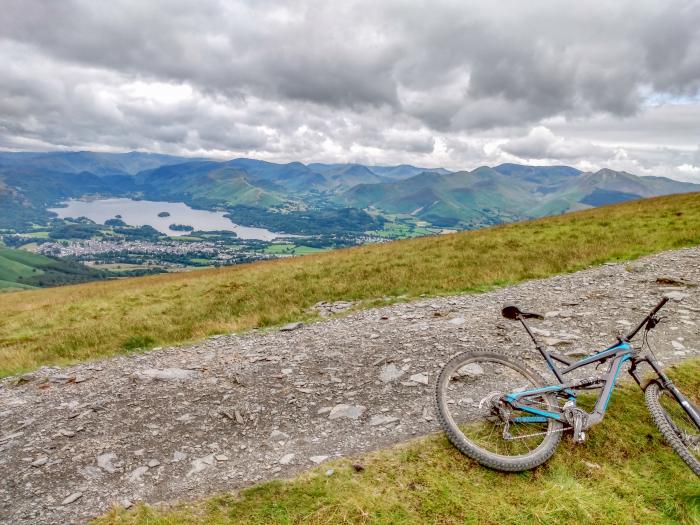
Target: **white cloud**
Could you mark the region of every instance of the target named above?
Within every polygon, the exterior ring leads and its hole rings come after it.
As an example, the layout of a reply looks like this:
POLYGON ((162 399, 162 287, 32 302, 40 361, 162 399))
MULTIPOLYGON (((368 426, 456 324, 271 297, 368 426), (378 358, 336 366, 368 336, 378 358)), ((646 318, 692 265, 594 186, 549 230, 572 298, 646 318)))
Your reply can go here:
POLYGON ((274 160, 358 161, 439 165, 454 169, 506 162, 566 163, 590 168, 607 166, 684 178, 697 177, 700 104, 700 5, 690 0, 629 0, 580 4, 509 0, 495 4, 436 0, 429 5, 422 2, 353 0, 341 3, 316 0, 276 1, 117 1, 98 5, 87 0, 4 0, 0 32, 0 148, 51 149, 145 150, 223 157, 245 155, 274 160))

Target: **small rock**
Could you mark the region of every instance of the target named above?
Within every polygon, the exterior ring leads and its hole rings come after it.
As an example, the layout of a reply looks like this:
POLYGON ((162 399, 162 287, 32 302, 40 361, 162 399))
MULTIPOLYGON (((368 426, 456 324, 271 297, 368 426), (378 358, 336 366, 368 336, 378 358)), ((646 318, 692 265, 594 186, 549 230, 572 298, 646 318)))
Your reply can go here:
POLYGON ((571 345, 572 341, 564 339, 548 337, 543 337, 542 340, 543 343, 548 346, 562 346, 571 345))
POLYGON ((61 505, 67 505, 72 503, 76 501, 82 497, 84 493, 80 492, 74 492, 64 499, 61 503, 61 505))
POLYGON ((422 373, 418 373, 411 376, 410 376, 409 380, 420 384, 427 385, 428 385, 429 381, 428 377, 426 374, 422 373))
POLYGON ((462 376, 477 377, 483 375, 484 371, 482 367, 477 363, 470 363, 463 366, 456 372, 458 377, 462 376))
POLYGON ((371 417, 369 424, 371 426, 380 426, 399 421, 399 418, 391 416, 380 415, 376 415, 371 417))
POLYGON ((295 456, 296 455, 291 453, 283 456, 279 461, 280 464, 284 465, 288 465, 291 463, 295 456))
POLYGON ((187 458, 187 454, 184 453, 179 451, 175 451, 173 455, 173 459, 172 462, 178 462, 183 460, 187 458))
POLYGON ((364 412, 366 408, 360 404, 356 406, 344 404, 338 404, 330 411, 329 415, 329 419, 338 419, 342 418, 353 419, 358 419, 364 412))
POLYGON ((125 509, 128 509, 132 507, 133 506, 133 502, 127 499, 122 499, 120 502, 121 506, 125 509))
POLYGON ((448 322, 449 324, 456 325, 461 325, 466 323, 466 319, 462 317, 455 317, 457 318, 450 319, 448 322))
POLYGON ((62 429, 58 432, 62 435, 66 437, 73 437, 75 436, 75 432, 72 431, 67 429, 62 429))
POLYGON ((229 457, 223 454, 218 454, 214 456, 217 461, 224 462, 229 460, 229 457))
POLYGON ((591 469, 601 469, 602 467, 598 464, 586 461, 583 461, 583 464, 587 467, 591 469))
POLYGON ((385 382, 390 382, 395 380, 401 377, 404 373, 404 371, 395 366, 395 364, 391 363, 390 364, 383 366, 379 376, 380 381, 385 382))
POLYGON ((48 462, 48 458, 47 456, 43 456, 38 458, 30 464, 34 467, 39 467, 44 465, 48 462))
POLYGON ((295 322, 284 325, 280 329, 280 331, 291 331, 299 329, 303 327, 305 325, 301 322, 295 322))
POLYGON ((194 459, 191 463, 191 469, 187 472, 186 477, 188 477, 204 470, 208 467, 214 464, 214 453, 206 456, 194 459))
POLYGON ((270 440, 275 441, 286 441, 290 439, 289 435, 283 432, 276 429, 271 432, 271 433, 269 437, 270 440))
POLYGON ((328 469, 325 474, 328 477, 332 476, 334 473, 334 469, 328 469))
POLYGON ((74 381, 75 377, 69 375, 60 374, 50 377, 50 382, 55 383, 66 383, 74 381))
POLYGON ((311 461, 316 464, 319 464, 328 459, 329 456, 321 455, 317 456, 312 456, 308 459, 311 461))
POLYGON ((671 291, 673 292, 667 292, 667 293, 663 295, 670 300, 677 301, 679 302, 683 300, 688 297, 688 294, 676 291, 671 291))
POLYGON ((157 459, 153 459, 148 462, 148 466, 149 468, 153 468, 158 467, 161 463, 157 459))
POLYGON ((667 276, 661 276, 656 278, 656 282, 657 284, 669 286, 686 286, 691 283, 683 279, 667 276))
POLYGON ((138 373, 139 377, 147 379, 162 380, 166 381, 171 380, 186 380, 194 378, 198 375, 198 371, 178 368, 168 368, 164 369, 149 369, 143 370, 138 373))
POLYGON ((134 483, 141 482, 144 474, 148 471, 149 467, 147 466, 142 466, 133 470, 128 476, 128 481, 134 483))
POLYGON ((97 456, 97 466, 109 473, 115 473, 116 469, 113 463, 117 458, 116 454, 112 453, 107 453, 97 456))
POLYGON ((79 474, 87 480, 95 480, 101 478, 103 475, 103 471, 99 468, 92 465, 87 466, 82 468, 78 470, 79 474))

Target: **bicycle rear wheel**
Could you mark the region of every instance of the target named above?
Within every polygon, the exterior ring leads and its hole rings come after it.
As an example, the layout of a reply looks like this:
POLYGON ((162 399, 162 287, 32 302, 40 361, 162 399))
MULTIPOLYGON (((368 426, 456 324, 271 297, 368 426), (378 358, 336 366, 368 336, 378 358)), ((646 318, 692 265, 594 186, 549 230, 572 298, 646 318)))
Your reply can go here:
MULTIPOLYGON (((561 439, 563 426, 559 421, 534 417, 522 411, 511 411, 509 406, 501 400, 505 394, 542 387, 546 384, 537 372, 497 351, 463 353, 456 356, 443 367, 436 384, 436 398, 439 420, 451 443, 463 453, 485 466, 502 471, 521 471, 531 469, 547 461, 553 454, 561 439)), ((542 395, 528 399, 528 403, 542 410, 555 411, 557 407, 556 399, 550 395, 542 395)))
POLYGON ((657 382, 653 382, 646 388, 645 395, 647 406, 655 423, 668 443, 696 475, 700 478, 700 431, 671 392, 663 388, 657 382))

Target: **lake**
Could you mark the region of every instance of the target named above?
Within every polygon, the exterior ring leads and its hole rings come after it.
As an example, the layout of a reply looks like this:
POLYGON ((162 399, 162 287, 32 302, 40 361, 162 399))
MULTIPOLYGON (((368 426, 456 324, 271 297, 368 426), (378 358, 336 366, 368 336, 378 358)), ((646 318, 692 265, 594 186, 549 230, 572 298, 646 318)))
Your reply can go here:
POLYGON ((218 212, 194 209, 183 203, 177 203, 137 200, 125 198, 110 198, 88 201, 71 199, 63 203, 65 207, 48 209, 62 218, 71 218, 86 217, 97 223, 102 224, 107 220, 120 215, 122 221, 131 226, 138 226, 149 225, 164 234, 175 237, 189 234, 189 231, 173 231, 168 227, 173 224, 193 226, 194 230, 205 231, 213 231, 222 230, 235 232, 239 238, 269 241, 286 235, 279 233, 275 233, 263 228, 249 227, 237 225, 224 216, 224 212, 218 212), (159 217, 163 212, 167 212, 169 216, 159 217))

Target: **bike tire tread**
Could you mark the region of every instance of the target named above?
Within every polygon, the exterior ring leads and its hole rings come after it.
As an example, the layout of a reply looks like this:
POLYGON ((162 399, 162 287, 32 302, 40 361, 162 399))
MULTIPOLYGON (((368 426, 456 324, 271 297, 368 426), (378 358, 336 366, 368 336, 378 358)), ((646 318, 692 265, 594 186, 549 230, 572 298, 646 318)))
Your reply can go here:
POLYGON ((665 415, 665 410, 661 405, 659 400, 662 390, 658 382, 654 381, 648 385, 645 391, 645 396, 646 404, 654 422, 660 431, 666 441, 695 474, 700 478, 700 462, 691 454, 672 428, 665 415))
POLYGON ((539 373, 527 366, 512 359, 510 355, 505 352, 497 350, 489 351, 463 352, 453 357, 442 369, 438 377, 434 390, 438 421, 446 433, 449 441, 461 452, 486 467, 505 472, 518 472, 533 469, 550 459, 556 450, 562 438, 562 431, 551 431, 544 439, 550 439, 546 447, 529 455, 522 455, 520 460, 511 459, 505 460, 500 456, 486 452, 477 447, 470 444, 468 440, 463 437, 462 433, 451 424, 445 414, 447 410, 441 393, 446 371, 454 367, 453 363, 463 361, 471 356, 493 357, 506 361, 511 365, 524 370, 543 386, 547 385, 539 373))

